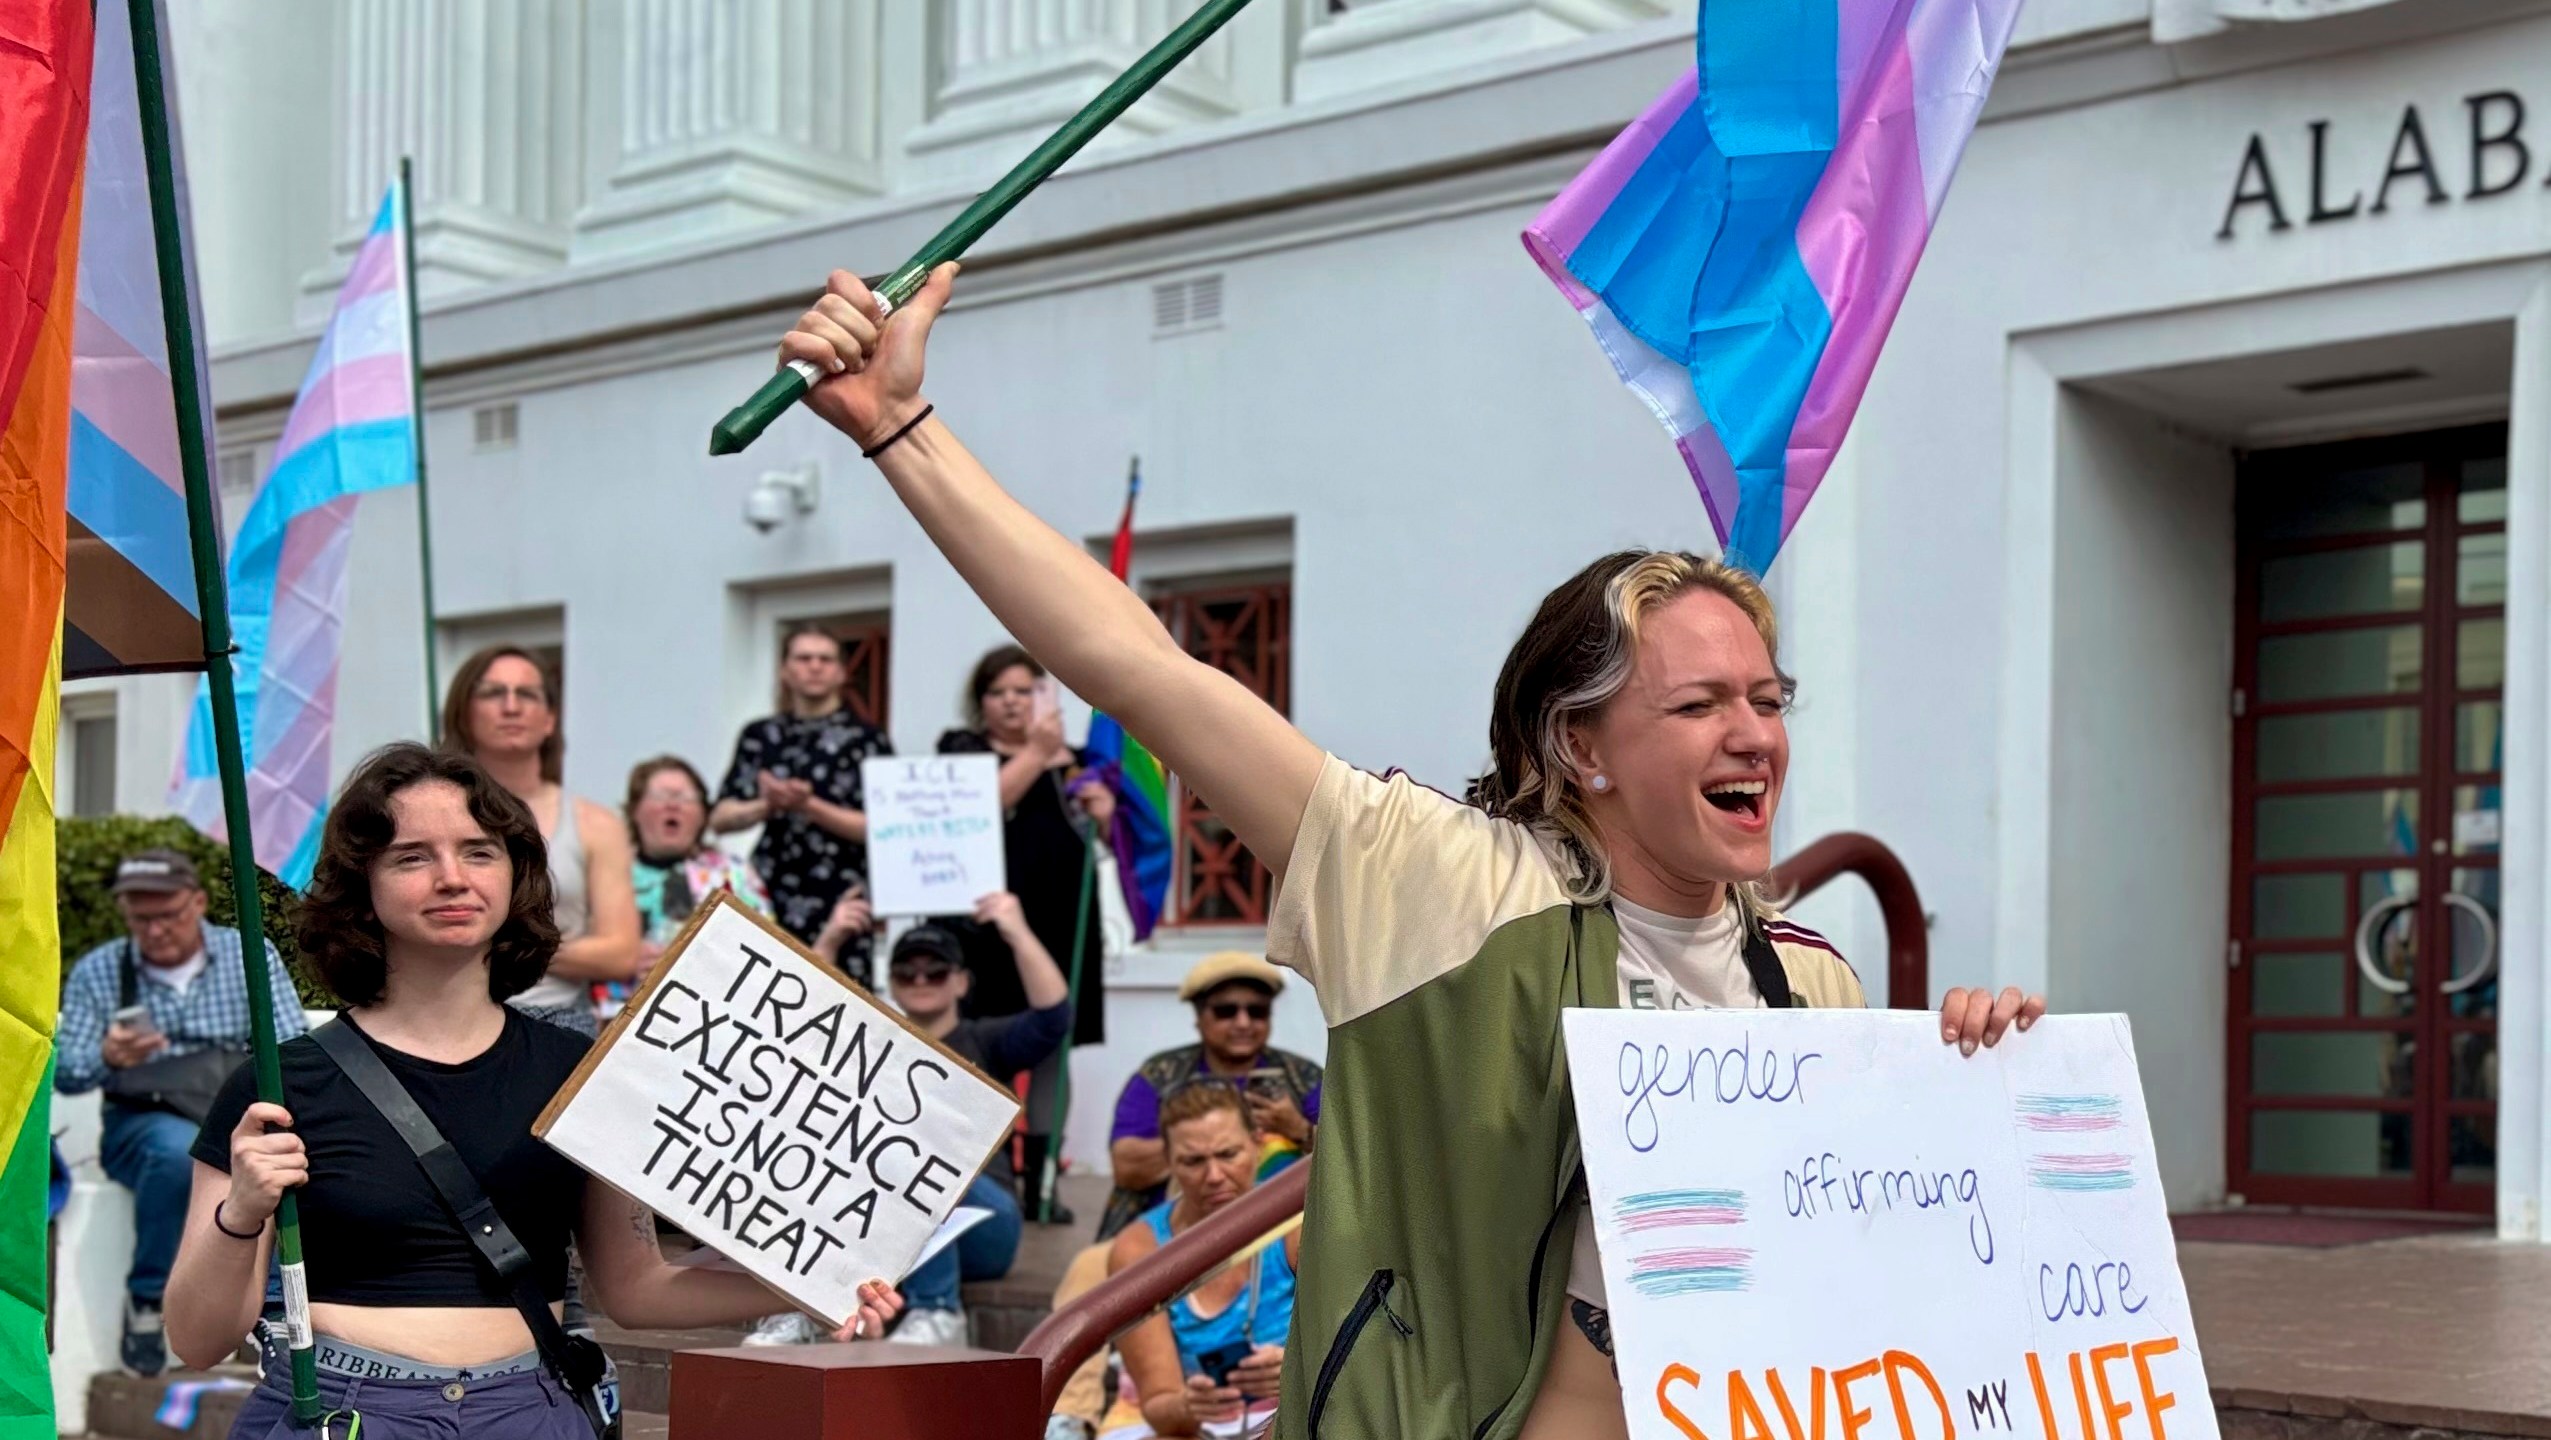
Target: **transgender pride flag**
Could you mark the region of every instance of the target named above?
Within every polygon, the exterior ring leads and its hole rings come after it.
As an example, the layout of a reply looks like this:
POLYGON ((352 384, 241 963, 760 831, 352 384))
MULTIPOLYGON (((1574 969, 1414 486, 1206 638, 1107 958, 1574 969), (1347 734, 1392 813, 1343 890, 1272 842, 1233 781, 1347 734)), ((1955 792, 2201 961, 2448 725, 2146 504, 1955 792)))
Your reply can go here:
POLYGON ((1728 560, 1766 572, 1841 446, 2011 34, 2020 0, 1702 0, 1695 69, 1621 134, 1525 231, 1525 246, 1586 319, 1622 377, 1665 424, 1696 481, 1728 560))
MULTIPOLYGON (((227 567, 231 619, 238 647, 235 675, 246 753, 250 813, 259 865, 297 889, 309 880, 326 806, 341 632, 347 600, 347 552, 357 495, 414 480, 417 460, 404 192, 394 183, 355 259, 258 492, 233 544, 227 567)), ((226 838, 208 690, 200 682, 170 804, 208 835, 226 838)))

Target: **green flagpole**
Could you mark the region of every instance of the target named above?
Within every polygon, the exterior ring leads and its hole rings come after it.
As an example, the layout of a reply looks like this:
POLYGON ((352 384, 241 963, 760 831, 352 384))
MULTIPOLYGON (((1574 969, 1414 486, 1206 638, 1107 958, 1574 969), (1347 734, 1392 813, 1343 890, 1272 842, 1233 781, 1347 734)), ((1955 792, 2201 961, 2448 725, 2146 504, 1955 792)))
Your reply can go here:
MULTIPOLYGON (((168 351, 213 722, 249 1000, 255 1077, 260 1100, 279 1105, 283 1100, 271 991, 237 712, 226 590, 206 447, 206 410, 194 358, 198 355, 176 190, 174 141, 169 120, 157 0, 130 0, 138 105, 154 229, 163 321, 168 351)), ((315 1424, 321 1416, 296 1199, 287 1189, 276 1216, 291 1358, 294 1415, 304 1425, 315 1424)))
POLYGON ((411 157, 403 155, 399 161, 398 188, 401 267, 406 301, 405 318, 410 371, 410 396, 420 555, 427 715, 424 737, 428 745, 439 741, 440 696, 434 575, 421 380, 420 301, 416 283, 411 157))
POLYGON ((1094 834, 1083 838, 1084 861, 1067 989, 1073 1019, 1063 1038, 1050 1140, 1045 1149, 1038 1185, 1037 1213, 1040 1224, 1051 1220, 1059 1171, 1060 1151, 1067 1121, 1071 1088, 1070 1065, 1073 1032, 1078 1028, 1088 924, 1095 887, 1098 840, 1094 834))
MULTIPOLYGON (((890 310, 909 302, 938 265, 959 258, 1013 208, 1241 10, 1250 0, 1207 0, 919 249, 907 262, 871 287, 890 310)), ((713 427, 709 447, 711 455, 735 454, 750 445, 780 415, 804 396, 821 376, 811 364, 792 360, 713 427)))

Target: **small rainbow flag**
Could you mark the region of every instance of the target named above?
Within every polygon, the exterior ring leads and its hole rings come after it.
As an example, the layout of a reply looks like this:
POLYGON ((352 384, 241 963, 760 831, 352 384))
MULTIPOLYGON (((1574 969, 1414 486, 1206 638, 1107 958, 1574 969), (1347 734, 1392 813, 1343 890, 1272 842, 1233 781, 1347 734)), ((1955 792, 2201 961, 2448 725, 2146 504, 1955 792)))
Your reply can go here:
MULTIPOLYGON (((1169 808, 1167 776, 1154 755, 1109 715, 1094 714, 1085 746, 1096 765, 1110 774, 1118 801, 1110 840, 1136 941, 1147 940, 1162 917, 1175 857, 1168 822, 1169 808)), ((1120 583, 1129 580, 1133 516, 1141 484, 1138 464, 1129 473, 1126 497, 1111 550, 1110 570, 1120 583)))
POLYGON ((1588 323, 1622 378, 1673 435, 1729 560, 1764 572, 1830 467, 1859 403, 2012 32, 2021 0, 1702 0, 1695 69, 1630 125, 1524 232, 1524 245, 1588 323))

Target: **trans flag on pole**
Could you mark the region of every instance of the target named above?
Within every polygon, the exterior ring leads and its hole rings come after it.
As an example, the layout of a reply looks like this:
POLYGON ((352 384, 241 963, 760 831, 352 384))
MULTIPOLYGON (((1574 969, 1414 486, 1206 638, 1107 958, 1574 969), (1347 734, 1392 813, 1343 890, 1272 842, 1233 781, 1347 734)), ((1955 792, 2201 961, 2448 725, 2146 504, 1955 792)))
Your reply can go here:
MULTIPOLYGON (((230 606, 238 650, 234 673, 245 736, 249 803, 259 865, 296 889, 308 883, 325 812, 342 626, 347 602, 347 554, 356 499, 364 492, 413 482, 417 453, 403 213, 408 198, 393 183, 351 267, 273 456, 227 560, 230 606)), ((208 690, 200 683, 171 796, 172 807, 214 838, 226 838, 208 690)))
POLYGON ((1524 245, 1585 318, 1623 379, 1665 424, 1697 484, 1727 559, 1764 573, 1830 467, 1863 393, 2011 35, 2021 0, 1702 0, 1695 69, 1628 127, 1524 232, 1524 245))
MULTIPOLYGON (((1086 747, 1094 766, 1112 770, 1117 803, 1111 838, 1123 895, 1138 943, 1148 938, 1162 917, 1175 856, 1170 835, 1167 776, 1154 755, 1109 715, 1093 714, 1086 747)), ((1129 474, 1127 496, 1111 551, 1110 570, 1121 583, 1129 578, 1134 506, 1141 486, 1138 467, 1129 474)))

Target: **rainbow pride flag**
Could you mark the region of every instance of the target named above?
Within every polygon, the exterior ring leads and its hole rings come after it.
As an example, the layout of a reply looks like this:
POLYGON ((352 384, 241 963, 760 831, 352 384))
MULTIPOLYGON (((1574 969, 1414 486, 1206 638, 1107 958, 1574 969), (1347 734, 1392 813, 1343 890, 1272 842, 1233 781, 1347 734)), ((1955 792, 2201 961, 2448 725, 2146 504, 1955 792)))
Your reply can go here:
MULTIPOLYGON (((1174 862, 1170 833, 1167 777, 1154 755, 1109 715, 1094 714, 1085 747, 1098 767, 1111 770, 1118 801, 1110 838, 1124 898, 1138 943, 1148 938, 1162 917, 1174 862)), ((1111 550, 1110 570, 1121 583, 1129 580, 1133 515, 1141 484, 1138 465, 1129 473, 1127 494, 1111 550)))
MULTIPOLYGON (((228 600, 238 647, 235 669, 257 864, 297 889, 309 880, 326 811, 335 695, 348 588, 347 559, 355 506, 361 493, 413 482, 417 458, 404 192, 393 182, 353 263, 276 448, 273 463, 241 526, 228 561, 228 600)), ((199 683, 170 806, 216 840, 226 836, 209 689, 199 683)))
POLYGON ((1585 318, 1622 378, 1667 427, 1696 483, 1727 558, 1764 573, 1830 467, 1864 391, 2011 35, 2021 0, 1702 0, 1695 70, 1656 101, 1535 219, 1523 236, 1527 249, 1585 318))
POLYGON ((0 192, 9 202, 0 206, 0 1158, 0 1427, 0 1440, 34 1440, 56 1434, 46 1337, 50 1074, 60 979, 54 840, 54 771, 61 674, 74 329, 77 323, 81 199, 95 39, 89 0, 0 0, 0 192))

